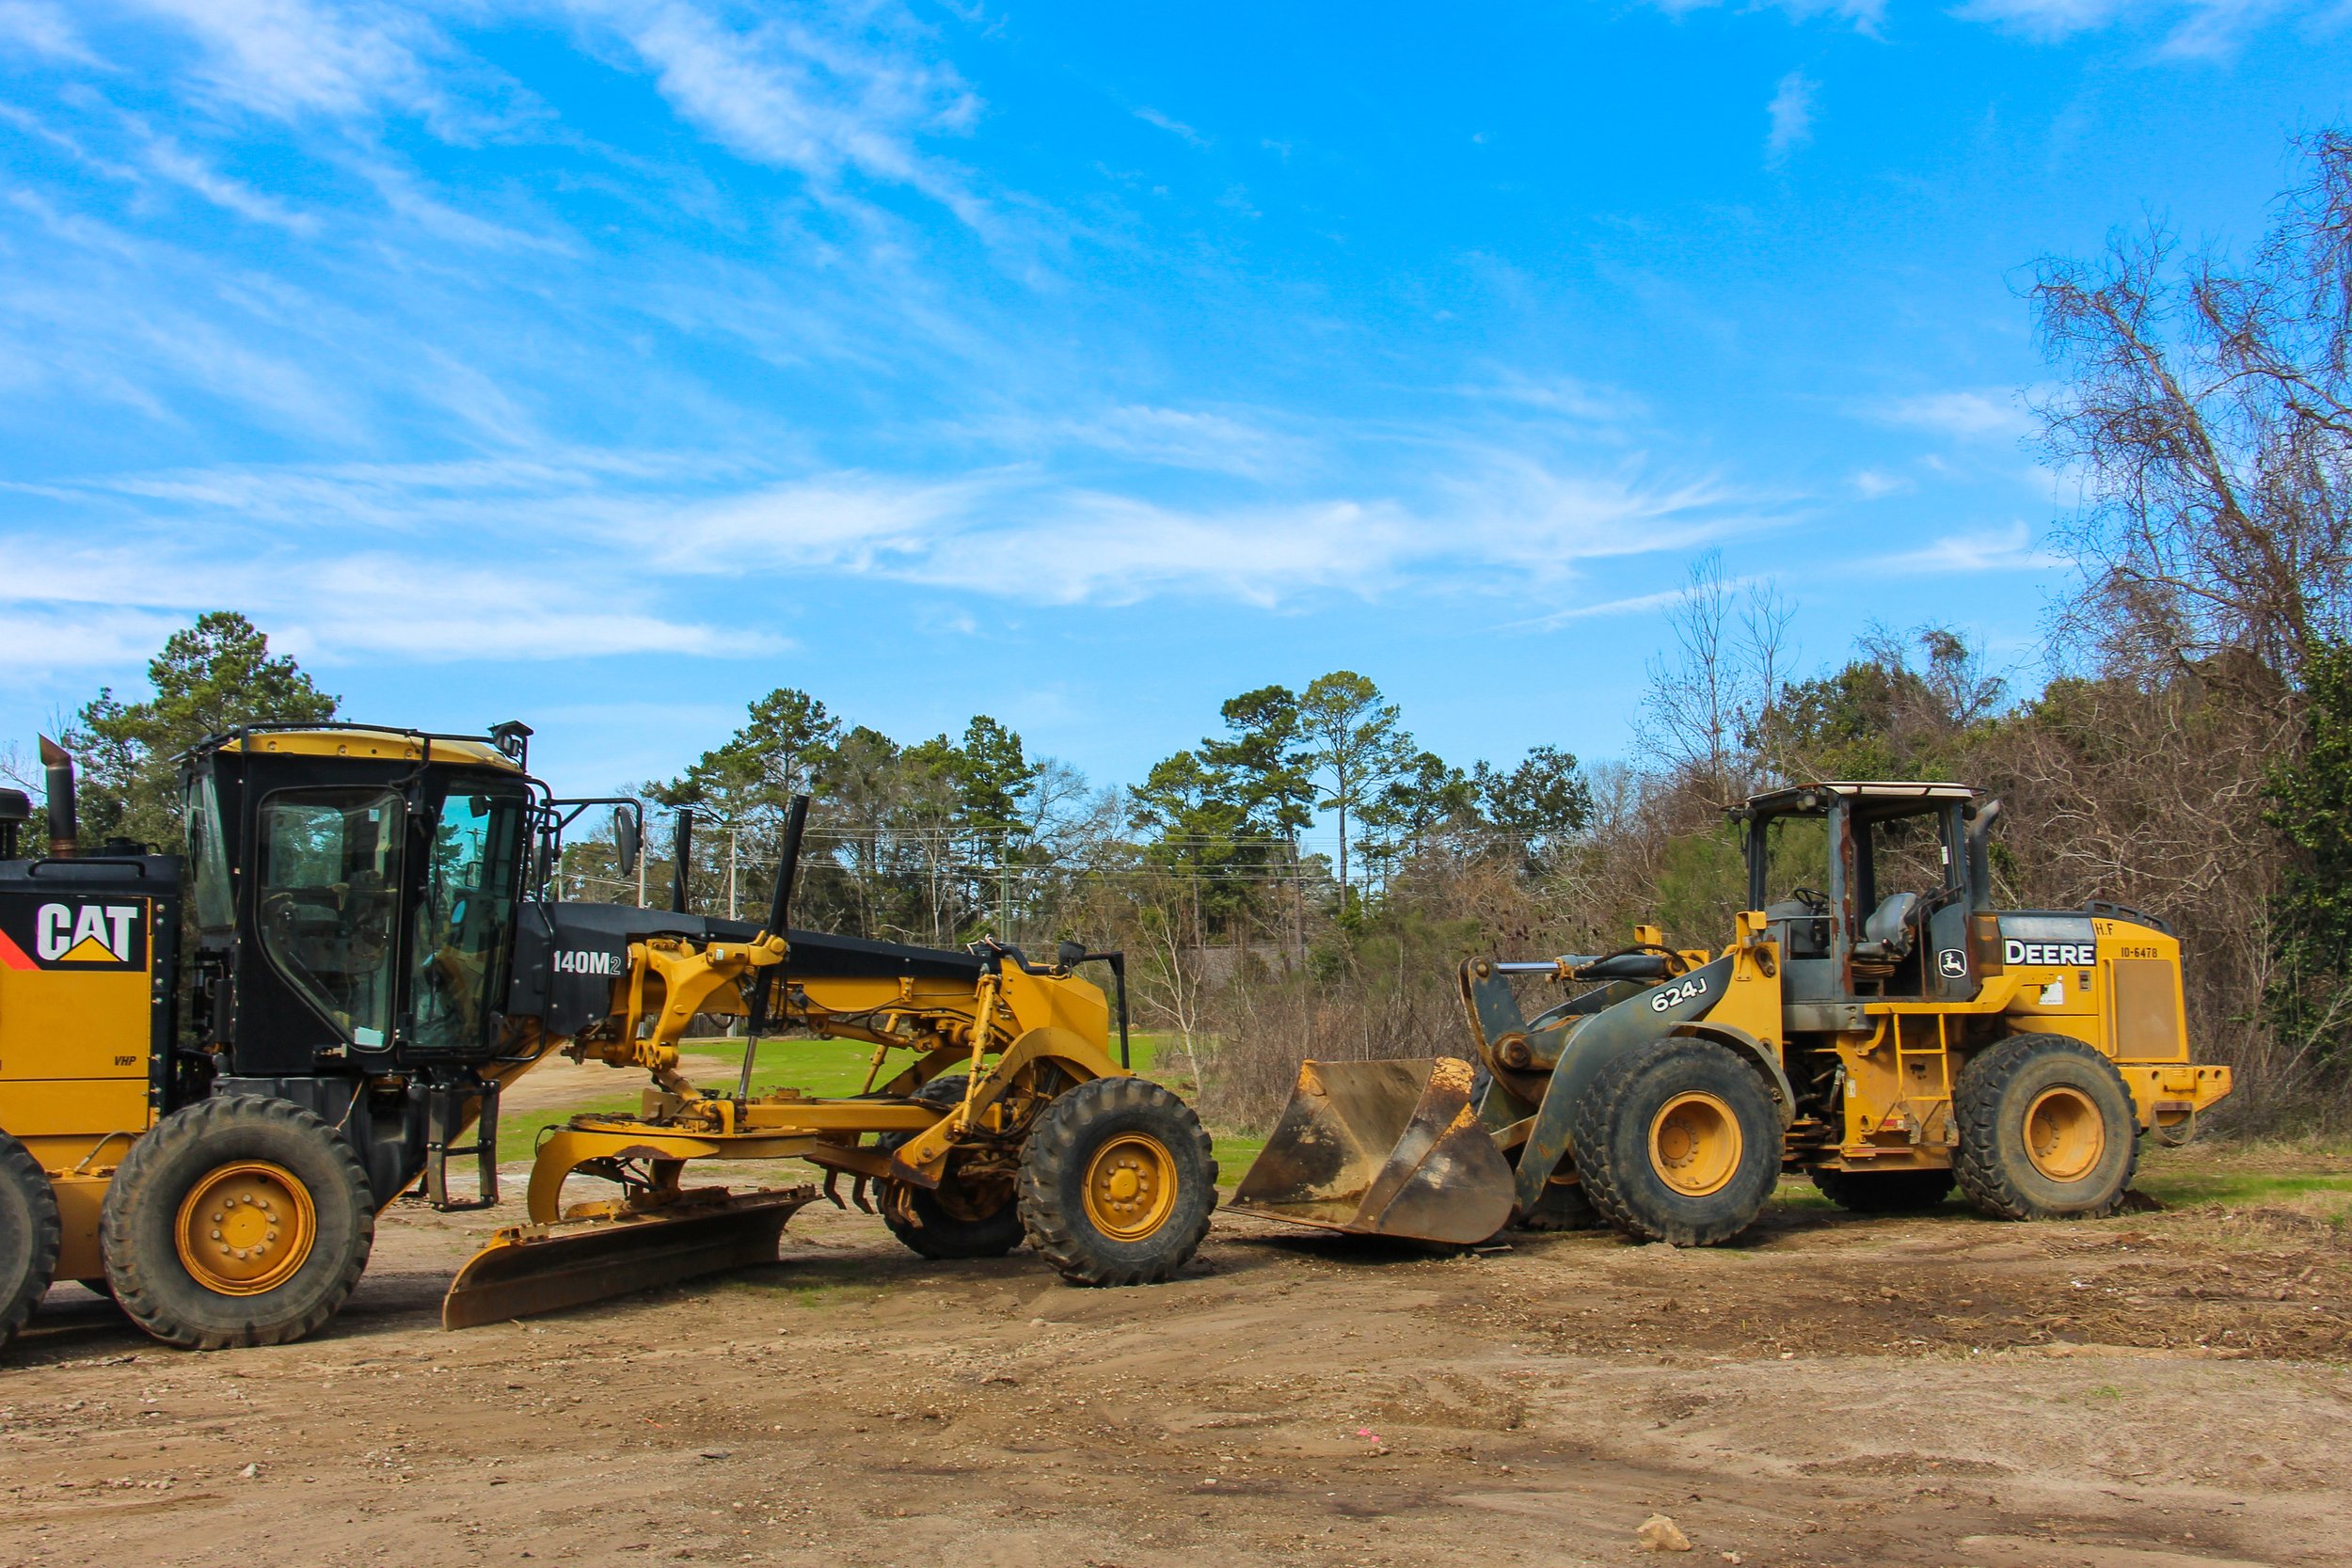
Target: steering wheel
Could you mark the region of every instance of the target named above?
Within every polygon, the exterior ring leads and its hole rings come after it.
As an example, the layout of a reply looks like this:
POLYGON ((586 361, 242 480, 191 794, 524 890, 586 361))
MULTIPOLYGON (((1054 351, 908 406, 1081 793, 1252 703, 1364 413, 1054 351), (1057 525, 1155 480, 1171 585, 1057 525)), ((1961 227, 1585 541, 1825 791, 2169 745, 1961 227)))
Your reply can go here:
POLYGON ((1832 902, 1826 894, 1810 887, 1799 886, 1791 889, 1789 897, 1806 905, 1814 916, 1825 916, 1831 911, 1832 902))

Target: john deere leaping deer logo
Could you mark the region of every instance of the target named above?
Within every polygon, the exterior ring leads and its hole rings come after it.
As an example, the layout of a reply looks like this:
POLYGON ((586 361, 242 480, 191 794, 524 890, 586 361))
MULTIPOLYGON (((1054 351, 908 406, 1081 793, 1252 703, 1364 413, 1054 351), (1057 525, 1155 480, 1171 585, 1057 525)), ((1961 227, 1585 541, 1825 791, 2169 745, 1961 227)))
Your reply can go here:
POLYGON ((120 970, 144 968, 146 959, 146 908, 142 902, 19 898, 0 899, 0 967, 18 970, 120 970))

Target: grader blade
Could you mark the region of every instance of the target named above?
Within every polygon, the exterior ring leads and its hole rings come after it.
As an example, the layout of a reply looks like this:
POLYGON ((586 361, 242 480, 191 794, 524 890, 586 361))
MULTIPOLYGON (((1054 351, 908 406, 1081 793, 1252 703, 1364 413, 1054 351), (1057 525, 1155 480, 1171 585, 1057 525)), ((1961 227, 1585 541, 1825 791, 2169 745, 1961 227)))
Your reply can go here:
POLYGON ((1458 1057, 1303 1063, 1298 1085, 1273 1133, 1237 1189, 1232 1209, 1301 1225, 1455 1244, 1481 1243, 1503 1227, 1513 1204, 1512 1171, 1472 1106, 1473 1067, 1458 1057))
POLYGON ((815 1188, 803 1187, 733 1196, 689 1194, 686 1200, 667 1210, 503 1228, 460 1270, 444 1298, 442 1315, 445 1331, 562 1309, 724 1270, 776 1261, 782 1230, 795 1212, 818 1196, 815 1188))

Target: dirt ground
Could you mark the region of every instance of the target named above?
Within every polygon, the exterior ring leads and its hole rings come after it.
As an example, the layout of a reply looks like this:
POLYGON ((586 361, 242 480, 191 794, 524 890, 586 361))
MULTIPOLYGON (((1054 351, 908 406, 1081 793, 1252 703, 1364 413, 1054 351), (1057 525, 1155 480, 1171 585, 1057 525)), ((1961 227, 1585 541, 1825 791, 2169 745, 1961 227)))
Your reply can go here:
POLYGON ((777 1265, 528 1323, 442 1334, 436 1303, 454 1266, 500 1214, 444 1216, 405 1202, 385 1216, 371 1271, 342 1320, 311 1342, 202 1356, 160 1350, 79 1286, 59 1285, 0 1372, 0 1562, 187 1565, 740 1562, 1207 1568, 1207 1564, 1701 1563, 2139 1568, 2342 1562, 2352 1524, 2342 1443, 2352 1420, 2352 1242, 2324 1216, 2292 1209, 2147 1212, 2096 1224, 2003 1227, 1966 1215, 1860 1219, 1811 1205, 1781 1206, 1741 1244, 1687 1254, 1592 1233, 1519 1238, 1507 1252, 1446 1256, 1302 1233, 1223 1213, 1200 1259, 1172 1285, 1115 1292, 1065 1288, 1028 1252, 984 1263, 924 1263, 862 1213, 804 1211, 777 1265), (1695 1545, 1691 1556, 1653 1560, 1634 1538, 1652 1513, 1668 1513, 1695 1545))

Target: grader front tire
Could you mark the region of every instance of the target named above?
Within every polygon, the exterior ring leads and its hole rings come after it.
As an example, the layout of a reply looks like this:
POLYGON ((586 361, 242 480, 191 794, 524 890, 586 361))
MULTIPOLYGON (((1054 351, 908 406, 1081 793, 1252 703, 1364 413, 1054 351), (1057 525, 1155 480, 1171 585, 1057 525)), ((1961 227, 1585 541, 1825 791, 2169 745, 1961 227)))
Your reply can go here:
POLYGON ((24 1326, 51 1284, 62 1240, 60 1218, 48 1176, 19 1141, 0 1132, 0 1347, 5 1347, 24 1326))
POLYGON ((1574 1155, 1585 1194, 1601 1216, 1629 1236, 1683 1246, 1714 1244, 1731 1239, 1753 1223, 1778 1182, 1782 1145, 1779 1118, 1759 1077, 1727 1049, 1709 1041, 1676 1036, 1629 1051, 1603 1068, 1579 1102, 1572 1129, 1574 1155))
POLYGON ((2138 1129, 2135 1104, 2121 1074, 2105 1055, 2078 1039, 2057 1035, 2019 1035, 2003 1040, 1974 1057, 1961 1072, 1954 1096, 1961 1137, 1954 1168, 1961 1188, 1977 1207, 1993 1217, 2018 1220, 2106 1217, 2119 1209, 2136 1170, 2138 1129))
POLYGON ((1217 1169, 1209 1138, 1190 1107, 1167 1088, 1140 1078, 1120 1077, 1089 1081, 1058 1096, 1041 1117, 1024 1147, 1019 1184, 1021 1214, 1030 1243, 1072 1283, 1092 1286, 1129 1286, 1166 1281, 1189 1260, 1205 1236, 1214 1204, 1217 1169))
POLYGON ((168 1117, 133 1145, 109 1187, 100 1219, 102 1246, 115 1299, 151 1336, 180 1348, 206 1350, 286 1343, 311 1334, 333 1317, 356 1286, 371 1251, 375 1216, 365 1174, 346 1138, 318 1117, 284 1100, 236 1095, 199 1102, 168 1117))

